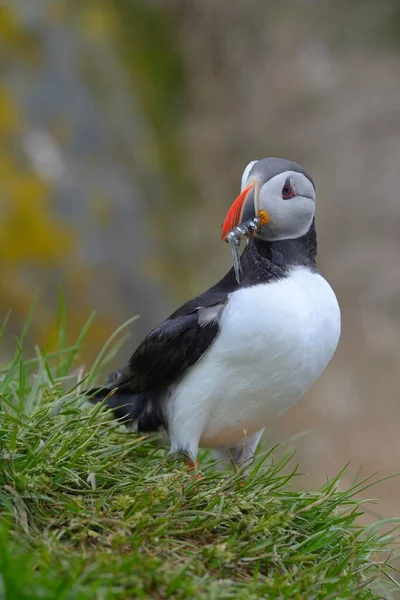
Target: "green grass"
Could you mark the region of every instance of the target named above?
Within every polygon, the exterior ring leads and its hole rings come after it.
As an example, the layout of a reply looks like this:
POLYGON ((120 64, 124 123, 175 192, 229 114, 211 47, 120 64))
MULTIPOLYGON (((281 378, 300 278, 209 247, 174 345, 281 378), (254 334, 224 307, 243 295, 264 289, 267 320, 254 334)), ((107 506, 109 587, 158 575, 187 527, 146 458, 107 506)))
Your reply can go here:
MULTIPOLYGON (((285 460, 275 465, 270 451, 260 456, 250 473, 221 472, 206 453, 202 458, 202 480, 187 473, 180 462, 167 457, 166 445, 128 432, 111 419, 101 406, 89 407, 80 394, 83 373, 74 366, 87 326, 71 349, 66 347, 64 308, 61 309, 57 337, 60 349, 47 355, 37 350, 36 358, 25 361, 20 340, 13 361, 0 370, 0 600, 23 600, 190 599, 350 599, 395 598, 397 589, 387 559, 391 536, 380 532, 380 524, 363 528, 357 523, 363 507, 358 495, 371 481, 360 482, 345 492, 339 488, 340 475, 316 491, 297 490, 295 473, 290 473, 285 460)), ((102 370, 117 350, 122 329, 96 362, 96 370, 102 370)))

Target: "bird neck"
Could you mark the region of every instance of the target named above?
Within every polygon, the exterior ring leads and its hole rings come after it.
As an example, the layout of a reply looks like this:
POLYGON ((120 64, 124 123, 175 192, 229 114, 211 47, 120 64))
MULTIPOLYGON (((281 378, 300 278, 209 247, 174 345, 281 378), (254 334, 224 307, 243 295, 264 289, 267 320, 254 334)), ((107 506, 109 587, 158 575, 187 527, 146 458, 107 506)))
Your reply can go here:
POLYGON ((309 230, 304 236, 299 238, 275 241, 268 242, 257 238, 253 238, 244 252, 241 258, 241 262, 243 271, 243 284, 252 284, 254 277, 259 281, 263 280, 267 281, 271 279, 284 277, 290 270, 293 266, 305 266, 315 270, 316 268, 316 258, 317 248, 315 224, 314 220, 309 230))

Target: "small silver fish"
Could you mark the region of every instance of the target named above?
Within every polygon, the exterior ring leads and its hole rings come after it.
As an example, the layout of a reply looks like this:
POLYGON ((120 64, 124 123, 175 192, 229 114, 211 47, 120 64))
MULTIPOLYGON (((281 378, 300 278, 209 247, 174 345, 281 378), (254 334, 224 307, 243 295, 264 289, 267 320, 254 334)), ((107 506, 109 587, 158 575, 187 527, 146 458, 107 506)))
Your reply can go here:
POLYGON ((242 273, 242 269, 240 261, 239 248, 242 239, 246 239, 246 244, 248 244, 253 233, 259 229, 261 225, 261 221, 259 217, 254 218, 239 225, 229 232, 226 238, 231 248, 233 260, 233 265, 237 282, 240 284, 240 274, 242 273))

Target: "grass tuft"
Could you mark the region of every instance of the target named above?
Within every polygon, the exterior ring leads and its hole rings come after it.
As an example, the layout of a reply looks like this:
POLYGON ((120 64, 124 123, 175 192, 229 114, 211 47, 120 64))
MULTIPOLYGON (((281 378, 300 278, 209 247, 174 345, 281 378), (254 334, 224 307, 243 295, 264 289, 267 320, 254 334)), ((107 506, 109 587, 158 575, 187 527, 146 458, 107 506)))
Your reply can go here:
MULTIPOLYGON (((83 373, 71 370, 91 321, 90 317, 76 343, 68 346, 65 331, 58 331, 59 350, 45 353, 36 348, 36 357, 25 360, 22 346, 18 342, 13 361, 0 370, 0 600, 81 600, 190 598, 216 600, 261 598, 322 600, 395 598, 398 588, 388 563, 388 548, 392 543, 391 535, 381 533, 381 522, 364 528, 357 523, 363 507, 357 495, 372 483, 370 479, 357 482, 349 490, 340 490, 340 475, 314 492, 296 489, 296 471, 288 473, 287 458, 274 463, 272 449, 260 456, 250 473, 221 472, 206 453, 202 458, 202 479, 193 478, 180 463, 167 456, 167 447, 155 439, 129 433, 111 419, 101 406, 88 406, 81 393, 83 373)), ((123 327, 99 355, 95 370, 86 377, 85 387, 114 355, 123 327)), ((66 328, 65 306, 61 305, 59 328, 66 328)))

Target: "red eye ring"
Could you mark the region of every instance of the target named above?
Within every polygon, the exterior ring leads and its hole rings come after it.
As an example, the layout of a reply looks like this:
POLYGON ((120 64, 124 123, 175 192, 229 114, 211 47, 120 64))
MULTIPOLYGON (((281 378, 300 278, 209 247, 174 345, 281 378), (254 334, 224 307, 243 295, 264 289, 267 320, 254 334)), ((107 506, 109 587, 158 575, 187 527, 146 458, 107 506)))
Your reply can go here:
POLYGON ((282 189, 282 198, 285 199, 289 199, 295 196, 295 191, 293 187, 290 183, 285 183, 285 184, 282 189))

